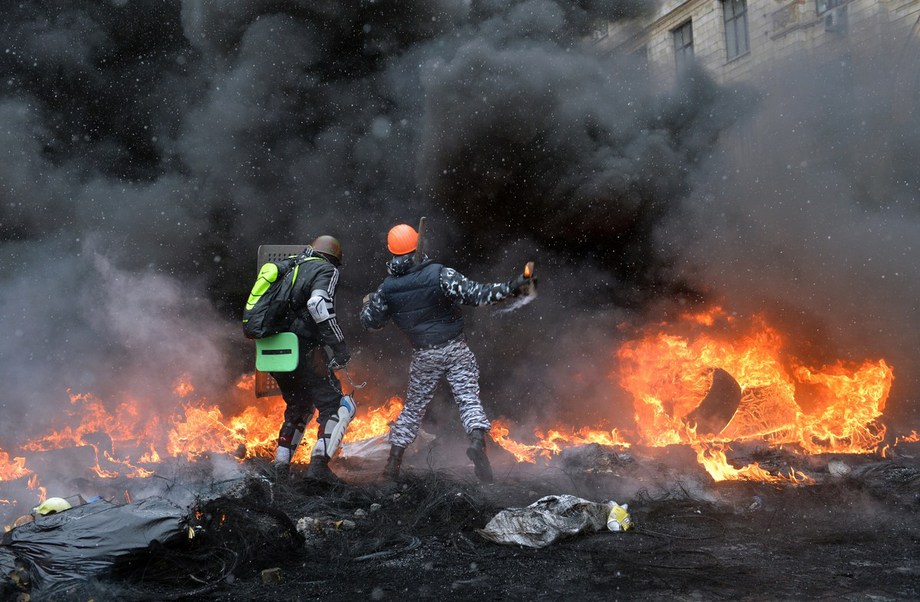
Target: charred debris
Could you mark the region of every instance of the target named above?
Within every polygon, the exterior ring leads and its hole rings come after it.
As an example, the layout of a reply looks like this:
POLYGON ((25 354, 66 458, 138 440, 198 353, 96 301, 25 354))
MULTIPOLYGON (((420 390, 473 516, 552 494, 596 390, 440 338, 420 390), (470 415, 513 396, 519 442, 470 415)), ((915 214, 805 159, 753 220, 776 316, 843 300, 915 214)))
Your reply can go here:
MULTIPOLYGON (((55 514, 39 515, 5 532, 0 547, 0 597, 5 600, 382 600, 410 595, 424 599, 557 599, 568 596, 663 600, 702 599, 917 599, 920 589, 920 445, 889 456, 803 456, 754 448, 739 453, 741 462, 757 461, 775 470, 789 464, 811 476, 813 483, 801 486, 738 481, 716 483, 680 448, 642 451, 589 445, 571 449, 541 466, 497 459, 495 485, 479 485, 467 466, 434 470, 416 463, 399 483, 381 481, 378 471, 345 467, 346 485, 331 485, 307 480, 299 465, 288 478, 275 478, 268 463, 253 459, 238 479, 200 486, 209 492, 185 506, 169 501, 169 492, 136 501, 98 499, 55 514), (541 549, 494 544, 477 533, 499 512, 555 494, 570 494, 590 500, 628 502, 636 528, 624 533, 590 530, 541 549)), ((113 492, 126 483, 99 484, 113 492)))

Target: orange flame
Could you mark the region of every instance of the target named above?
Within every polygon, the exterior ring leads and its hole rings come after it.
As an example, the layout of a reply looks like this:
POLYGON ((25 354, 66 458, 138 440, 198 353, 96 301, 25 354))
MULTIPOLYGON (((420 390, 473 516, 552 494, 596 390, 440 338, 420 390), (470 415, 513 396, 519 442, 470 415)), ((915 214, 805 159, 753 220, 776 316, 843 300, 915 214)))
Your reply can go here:
POLYGON ((813 484, 814 480, 800 472, 790 469, 789 476, 774 475, 760 467, 757 462, 740 468, 735 468, 728 461, 724 446, 715 444, 710 446, 700 446, 696 449, 698 461, 712 477, 714 481, 733 480, 752 480, 777 483, 784 482, 795 484, 813 484))
POLYGON ((25 467, 25 457, 16 457, 11 460, 8 453, 0 449, 0 481, 12 481, 32 474, 32 471, 25 467))
MULTIPOLYGON (((877 452, 884 438, 885 426, 877 422, 883 411, 893 380, 893 371, 884 360, 866 360, 860 364, 846 365, 842 362, 820 368, 810 367, 784 352, 785 339, 758 316, 747 331, 737 334, 735 320, 717 309, 701 316, 687 316, 684 324, 709 327, 719 322, 729 334, 719 336, 704 332, 685 335, 656 331, 623 345, 617 354, 620 363, 619 382, 633 396, 637 425, 642 442, 652 447, 685 443, 696 450, 699 461, 716 480, 733 479, 772 480, 768 475, 751 467, 735 469, 729 465, 722 448, 706 445, 715 441, 747 440, 760 439, 773 445, 792 444, 809 453, 858 453, 877 452), (699 434, 686 417, 701 403, 712 384, 711 376, 715 367, 727 371, 741 387, 741 402, 729 423, 718 434, 699 434), (797 398, 798 392, 807 390, 812 410, 805 411, 797 398)), ((790 475, 793 481, 804 482, 800 475, 790 475)))
POLYGON ((364 409, 359 405, 358 413, 349 426, 346 436, 344 441, 363 441, 387 433, 389 429, 389 424, 395 420, 403 407, 403 399, 394 396, 389 398, 385 405, 376 408, 364 409))
POLYGON ((910 434, 898 437, 895 440, 895 445, 908 442, 912 443, 916 442, 920 442, 920 434, 916 430, 912 430, 910 434))
POLYGON ((191 381, 190 376, 184 375, 179 381, 174 388, 174 391, 181 397, 188 397, 194 393, 194 387, 191 381))
POLYGON ((139 410, 140 404, 133 402, 123 402, 112 411, 107 410, 102 402, 89 394, 79 394, 69 393, 72 409, 65 413, 72 420, 79 421, 76 426, 65 426, 58 431, 32 439, 22 446, 24 450, 38 452, 86 446, 92 447, 95 458, 95 465, 89 468, 101 478, 111 478, 123 473, 129 477, 150 475, 149 471, 132 465, 129 457, 117 458, 113 452, 116 445, 123 444, 138 445, 155 435, 159 427, 159 423, 156 417, 141 417, 139 410), (103 434, 111 441, 112 449, 99 449, 98 434, 103 434), (103 468, 100 463, 100 454, 103 459, 122 466, 119 470, 103 468))
MULTIPOLYGON (((217 406, 184 406, 184 418, 175 422, 168 436, 167 451, 169 455, 191 459, 204 453, 220 452, 234 455, 239 458, 259 456, 269 457, 274 454, 279 427, 283 421, 284 403, 280 396, 266 399, 263 407, 249 406, 236 416, 225 416, 217 406)), ((359 402, 357 414, 350 424, 345 437, 346 442, 367 439, 387 433, 389 422, 395 419, 402 407, 402 400, 392 396, 385 405, 375 408, 367 408, 359 402)), ((317 428, 313 424, 307 428, 294 459, 295 462, 306 462, 317 437, 317 428)), ((241 388, 247 388, 249 384, 243 384, 241 388)))
POLYGON ((580 446, 594 443, 607 446, 613 446, 628 448, 630 444, 623 440, 616 429, 602 430, 585 427, 578 430, 558 428, 542 432, 538 430, 533 433, 538 442, 534 444, 525 444, 517 442, 510 438, 510 423, 505 419, 496 419, 492 424, 490 435, 496 443, 514 455, 518 462, 535 463, 538 457, 550 458, 566 448, 580 446))
MULTIPOLYGON (((789 354, 784 336, 758 316, 746 328, 718 309, 682 316, 677 325, 658 324, 623 344, 615 353, 616 369, 611 369, 610 378, 632 397, 636 430, 626 438, 619 431, 599 425, 541 428, 519 441, 511 436, 512 422, 504 418, 493 421, 492 438, 521 462, 532 463, 555 456, 567 448, 594 443, 612 447, 687 445, 695 451, 697 459, 715 481, 741 479, 799 484, 809 482, 807 475, 794 471, 778 476, 755 464, 738 468, 729 462, 730 442, 759 441, 771 446, 785 446, 804 453, 884 453, 885 426, 880 422, 894 378, 892 368, 882 359, 813 367, 789 354), (738 384, 742 393, 736 412, 718 433, 702 432, 691 416, 712 387, 715 369, 726 371, 738 384)), ((254 373, 241 377, 219 405, 197 396, 190 377, 183 377, 172 386, 175 399, 146 404, 133 398, 109 408, 89 393, 69 393, 71 405, 56 429, 28 441, 21 450, 36 453, 77 447, 92 448, 95 464, 88 468, 101 477, 146 477, 163 457, 194 459, 206 454, 225 454, 241 461, 248 457, 270 457, 274 452, 278 430, 283 419, 284 403, 280 396, 252 401, 254 373), (162 410, 167 402, 174 411, 162 410)), ((347 431, 346 442, 365 440, 385 434, 402 407, 402 399, 390 396, 384 404, 358 401, 358 413, 347 431)), ((26 467, 26 459, 0 450, 0 482, 29 477, 29 487, 47 495, 32 470, 26 467)), ((294 462, 305 462, 317 435, 312 420, 294 462)), ((916 431, 893 442, 920 441, 916 431)), ((364 389, 361 399, 384 399, 364 389)))

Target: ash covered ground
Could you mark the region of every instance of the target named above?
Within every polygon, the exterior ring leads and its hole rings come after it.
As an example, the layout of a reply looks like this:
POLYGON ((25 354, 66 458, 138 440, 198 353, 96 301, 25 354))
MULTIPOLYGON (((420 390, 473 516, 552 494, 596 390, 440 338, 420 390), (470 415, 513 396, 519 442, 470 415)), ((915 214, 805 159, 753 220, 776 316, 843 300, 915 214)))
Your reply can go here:
POLYGON ((920 595, 920 448, 899 447, 894 456, 801 456, 755 448, 736 455, 735 462, 757 461, 771 471, 799 470, 816 481, 807 487, 746 482, 713 482, 684 448, 621 451, 597 446, 577 447, 542 465, 519 464, 492 447, 497 480, 492 486, 477 483, 470 465, 449 462, 462 456, 450 446, 431 445, 410 457, 403 481, 389 484, 379 479, 379 462, 339 463, 336 469, 349 483, 331 486, 306 480, 299 465, 286 483, 266 479, 271 467, 259 460, 245 466, 247 474, 222 495, 198 501, 196 508, 202 535, 182 550, 161 550, 95 582, 72 589, 65 598, 84 600, 390 600, 394 599, 507 600, 612 599, 673 600, 909 600, 920 595), (566 493, 594 501, 615 500, 629 505, 636 527, 628 532, 591 531, 560 540, 540 549, 494 544, 477 534, 501 509, 527 506, 543 496, 566 493))

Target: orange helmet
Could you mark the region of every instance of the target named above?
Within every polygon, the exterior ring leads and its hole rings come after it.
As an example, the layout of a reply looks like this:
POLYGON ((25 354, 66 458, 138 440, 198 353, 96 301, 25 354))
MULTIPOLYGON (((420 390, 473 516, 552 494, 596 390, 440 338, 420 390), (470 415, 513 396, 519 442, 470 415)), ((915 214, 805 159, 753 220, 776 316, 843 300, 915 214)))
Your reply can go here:
POLYGON ((399 224, 390 229, 387 236, 387 242, 389 251, 394 255, 404 255, 412 252, 417 249, 418 241, 418 234, 415 229, 408 225, 404 224, 399 224))
POLYGON ((323 235, 316 238, 310 245, 314 251, 323 255, 331 262, 337 266, 342 262, 342 252, 340 242, 334 237, 327 235, 323 235))

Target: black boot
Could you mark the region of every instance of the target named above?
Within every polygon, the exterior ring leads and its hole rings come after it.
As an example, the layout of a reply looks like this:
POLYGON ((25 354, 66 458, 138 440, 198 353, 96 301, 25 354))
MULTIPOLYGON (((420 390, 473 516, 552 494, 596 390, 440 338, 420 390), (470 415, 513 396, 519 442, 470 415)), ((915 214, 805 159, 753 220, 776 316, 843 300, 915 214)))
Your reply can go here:
POLYGON ((330 458, 318 455, 312 456, 305 475, 307 479, 321 482, 329 484, 340 484, 344 482, 328 467, 330 458))
POLYGON ((482 429, 474 429, 469 436, 472 444, 467 450, 467 456, 473 461, 475 473, 478 479, 484 483, 493 483, 493 473, 488 459, 486 455, 485 442, 485 435, 486 431, 482 429))
POLYGON ((390 481, 398 480, 403 455, 406 448, 391 445, 391 447, 387 463, 383 473, 384 478, 390 481))

